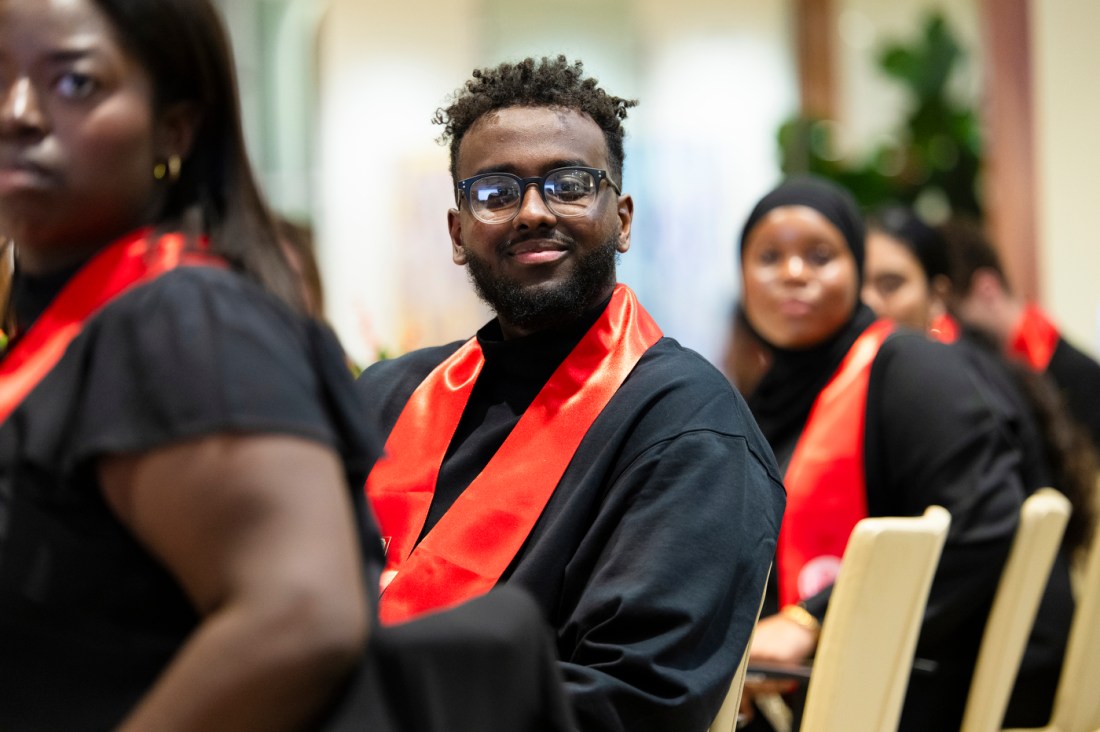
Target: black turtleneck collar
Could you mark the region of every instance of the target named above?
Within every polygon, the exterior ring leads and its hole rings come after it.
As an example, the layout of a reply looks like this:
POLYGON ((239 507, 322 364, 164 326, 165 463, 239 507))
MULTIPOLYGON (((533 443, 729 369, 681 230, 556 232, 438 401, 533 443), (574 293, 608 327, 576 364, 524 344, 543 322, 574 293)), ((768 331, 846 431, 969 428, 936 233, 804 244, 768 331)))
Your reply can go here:
POLYGON ((483 352, 487 369, 491 370, 497 377, 522 384, 542 386, 603 313, 610 301, 610 296, 578 319, 566 325, 547 329, 517 338, 504 339, 498 320, 494 319, 478 331, 476 335, 483 352))

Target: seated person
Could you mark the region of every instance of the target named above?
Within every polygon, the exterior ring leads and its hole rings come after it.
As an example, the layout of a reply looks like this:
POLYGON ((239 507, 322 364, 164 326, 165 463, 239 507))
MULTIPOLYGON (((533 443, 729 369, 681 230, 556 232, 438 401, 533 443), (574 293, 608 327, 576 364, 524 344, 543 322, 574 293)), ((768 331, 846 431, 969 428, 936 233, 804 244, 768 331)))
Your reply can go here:
MULTIPOLYGON (((758 202, 744 227, 741 242, 744 312, 750 327, 771 349, 772 365, 750 397, 750 405, 784 472, 789 499, 776 558, 777 593, 767 601, 751 649, 752 660, 798 663, 812 655, 835 575, 852 527, 864 516, 918 516, 931 504, 950 510, 952 522, 922 624, 915 655, 934 664, 934 671, 912 673, 902 713, 900 730, 958 730, 981 635, 1026 492, 1019 452, 1011 440, 996 393, 973 372, 960 352, 917 333, 898 330, 888 321, 879 321, 859 299, 864 250, 864 226, 856 204, 844 188, 812 176, 788 179, 758 202)), ((1046 656, 1041 675, 1056 680, 1061 659, 1046 656)), ((1025 695, 1044 694, 1045 687, 1018 690, 1025 695)), ((1049 712, 1050 697, 1038 701, 1049 712)), ((1069 591, 1064 584, 1047 592, 1069 591)))
POLYGON ((503 583, 528 589, 554 630, 561 671, 581 730, 705 730, 714 719, 751 633, 781 519, 784 495, 771 454, 740 397, 715 368, 662 333, 628 288, 616 283, 615 259, 629 248, 634 201, 621 191, 623 119, 633 102, 610 95, 583 75, 582 65, 560 57, 480 69, 437 117, 449 141, 457 207, 447 213, 455 263, 466 267, 476 290, 497 315, 469 341, 425 349, 369 367, 357 382, 363 394, 382 407, 376 423, 387 439, 385 457, 371 473, 366 486, 388 550, 379 615, 390 623, 452 605, 503 583))
POLYGON ((1024 362, 1037 372, 1048 374, 1062 392, 1071 413, 1089 432, 1096 447, 1100 446, 1100 363, 1067 341, 1047 315, 1037 305, 1026 301, 1012 290, 996 250, 976 223, 957 219, 941 227, 948 249, 949 267, 948 272, 952 286, 951 313, 965 325, 983 331, 1007 354, 1024 362))
POLYGON ((928 332, 935 339, 952 344, 998 396, 998 407, 1021 455, 1021 473, 1027 494, 1047 485, 1055 487, 1069 498, 1073 507, 1061 549, 1049 581, 1056 586, 1045 594, 1015 685, 1032 688, 1032 694, 1016 693, 1008 717, 1026 721, 1028 726, 1044 726, 1057 678, 1045 670, 1064 655, 1066 632, 1073 610, 1070 593, 1064 589, 1075 553, 1086 546, 1094 524, 1093 496, 1097 477, 1097 460, 1088 433, 1071 418, 1049 378, 1008 357, 982 333, 958 324, 946 311, 951 295, 946 242, 938 230, 926 224, 913 210, 902 207, 890 207, 871 216, 868 229, 863 299, 881 317, 889 318, 901 325, 928 332), (1029 700, 1038 701, 1029 714, 1019 706, 1029 700))

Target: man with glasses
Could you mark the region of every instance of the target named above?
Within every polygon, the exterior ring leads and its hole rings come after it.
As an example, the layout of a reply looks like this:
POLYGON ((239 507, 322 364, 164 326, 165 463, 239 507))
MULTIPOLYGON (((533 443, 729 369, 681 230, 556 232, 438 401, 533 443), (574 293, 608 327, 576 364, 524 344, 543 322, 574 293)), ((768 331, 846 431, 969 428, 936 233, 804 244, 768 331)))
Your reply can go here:
POLYGON ((450 145, 457 204, 448 214, 453 261, 466 267, 476 291, 497 315, 469 341, 419 351, 370 367, 358 382, 387 438, 386 453, 366 483, 388 553, 380 607, 382 622, 397 622, 474 597, 503 582, 529 590, 555 630, 561 669, 581 730, 705 730, 713 719, 748 640, 774 549, 785 498, 773 457, 739 396, 705 359, 665 337, 628 288, 616 284, 616 258, 629 249, 634 201, 621 192, 623 120, 634 102, 609 95, 583 74, 582 64, 560 57, 480 69, 436 119, 450 145))

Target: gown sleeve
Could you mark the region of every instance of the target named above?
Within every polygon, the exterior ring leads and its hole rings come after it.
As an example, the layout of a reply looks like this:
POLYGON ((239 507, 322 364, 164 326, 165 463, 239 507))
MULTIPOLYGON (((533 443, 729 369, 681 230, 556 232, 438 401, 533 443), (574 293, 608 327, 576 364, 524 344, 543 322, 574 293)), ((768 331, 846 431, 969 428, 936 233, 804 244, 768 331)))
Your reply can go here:
POLYGON ((628 504, 569 615, 558 628, 563 674, 582 730, 631 730, 704 729, 711 723, 750 635, 776 542, 785 496, 770 454, 763 458, 740 436, 699 429, 652 446, 629 464, 609 488, 609 493, 629 496, 628 504))

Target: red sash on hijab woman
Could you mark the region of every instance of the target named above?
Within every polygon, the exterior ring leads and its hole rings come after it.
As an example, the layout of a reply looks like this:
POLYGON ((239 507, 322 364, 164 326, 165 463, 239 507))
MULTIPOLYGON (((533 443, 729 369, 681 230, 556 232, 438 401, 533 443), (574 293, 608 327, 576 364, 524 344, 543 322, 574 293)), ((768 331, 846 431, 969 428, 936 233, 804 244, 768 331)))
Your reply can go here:
POLYGON ((617 285, 608 307, 546 383, 492 459, 418 545, 442 462, 485 360, 476 339, 471 339, 433 370, 411 395, 386 442, 386 453, 367 478, 366 491, 380 525, 387 556, 379 610, 383 623, 399 622, 431 610, 442 609, 487 592, 497 583, 528 537, 585 434, 643 354, 662 337, 660 329, 625 285, 617 285))
POLYGON ((787 505, 779 537, 777 554, 780 606, 790 605, 811 596, 833 583, 848 539, 856 523, 867 516, 864 464, 864 434, 867 394, 872 363, 893 326, 890 321, 880 320, 869 326, 855 341, 831 379, 815 400, 786 472, 787 505))
POLYGON ((133 287, 148 282, 181 265, 226 266, 224 261, 210 254, 187 249, 187 239, 182 234, 170 234, 154 237, 148 228, 127 235, 98 252, 74 275, 31 327, 13 342, 0 364, 0 424, 10 415, 61 359, 70 343, 81 331, 86 321, 106 304, 133 287))

